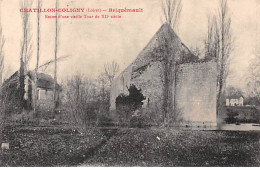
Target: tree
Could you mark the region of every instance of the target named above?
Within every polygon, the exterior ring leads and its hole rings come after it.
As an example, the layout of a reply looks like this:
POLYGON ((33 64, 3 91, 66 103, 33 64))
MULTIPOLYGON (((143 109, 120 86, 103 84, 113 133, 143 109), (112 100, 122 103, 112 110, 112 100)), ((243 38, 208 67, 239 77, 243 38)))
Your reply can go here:
POLYGON ((59 33, 58 29, 59 25, 58 27, 58 14, 57 10, 58 10, 59 1, 57 0, 56 1, 56 13, 55 28, 55 47, 54 62, 54 113, 55 113, 58 106, 58 100, 57 85, 57 61, 58 45, 58 31, 59 33))
POLYGON ((225 90, 225 97, 229 97, 228 98, 235 96, 241 96, 239 97, 244 96, 242 90, 238 88, 232 86, 228 86, 225 90))
POLYGON ((101 106, 100 108, 104 111, 102 112, 107 112, 108 114, 109 106, 109 93, 111 85, 110 81, 109 81, 108 77, 105 73, 101 73, 98 77, 98 83, 100 91, 101 100, 102 100, 101 106))
POLYGON ((87 128, 87 127, 95 124, 97 119, 98 112, 100 108, 100 102, 99 95, 97 92, 97 85, 94 80, 90 79, 79 74, 78 74, 67 80, 63 85, 64 100, 63 104, 65 109, 67 113, 64 117, 68 116, 68 121, 76 127, 77 127, 79 131, 84 132, 87 128))
POLYGON ((250 62, 248 69, 248 78, 247 89, 248 97, 252 99, 252 101, 251 103, 255 105, 259 105, 260 103, 260 51, 257 50, 259 49, 256 49, 255 58, 253 58, 250 62))
MULTIPOLYGON (((24 12, 22 13, 21 13, 23 28, 23 39, 21 45, 22 43, 22 50, 21 54, 24 64, 24 73, 26 74, 28 70, 28 64, 31 58, 32 54, 32 39, 30 17, 30 13, 28 12, 24 12)), ((20 6, 22 7, 20 8, 30 8, 32 5, 32 1, 30 0, 23 0, 23 1, 20 6)))
MULTIPOLYGON (((25 82, 25 75, 27 74, 28 64, 32 54, 32 43, 31 36, 32 38, 31 31, 31 26, 29 21, 30 15, 30 13, 28 12, 23 12, 21 13, 22 23, 23 35, 21 43, 20 61, 19 78, 18 88, 19 92, 19 97, 21 108, 24 108, 25 105, 24 100, 24 96, 25 90, 24 92, 25 82)), ((32 4, 33 3, 29 0, 23 0, 22 2, 21 0, 20 7, 23 8, 30 8, 32 4)))
POLYGON ((208 26, 207 39, 205 41, 205 60, 210 60, 214 58, 217 60, 219 53, 219 28, 217 26, 216 16, 208 16, 208 26))
MULTIPOLYGON (((2 81, 4 66, 4 55, 3 48, 5 41, 2 31, 1 18, 0 19, 0 142, 2 139, 2 130, 4 129, 5 123, 6 114, 5 111, 6 105, 5 100, 6 102, 5 98, 2 93, 2 81)), ((3 0, 0 0, 0 6, 2 1, 3 0)), ((0 12, 0 18, 1 16, 1 11, 0 12)), ((1 9, 1 5, 0 8, 1 9)))
MULTIPOLYGON (((175 96, 176 82, 176 61, 177 63, 176 58, 174 53, 173 52, 172 41, 172 36, 169 34, 171 30, 168 29, 165 33, 162 38, 163 38, 162 43, 164 40, 164 46, 160 47, 163 49, 160 49, 163 56, 162 65, 163 63, 163 72, 161 78, 161 79, 163 86, 163 104, 162 109, 163 125, 169 125, 170 121, 175 121, 176 119, 177 112, 173 109, 175 109, 175 96)), ((167 24, 175 31, 176 31, 179 23, 181 11, 182 11, 182 5, 181 0, 167 0, 163 1, 162 6, 163 14, 167 24)))
MULTIPOLYGON (((38 72, 39 66, 40 50, 40 14, 38 10, 37 17, 37 51, 35 73, 35 77, 34 81, 35 85, 34 92, 34 113, 36 114, 37 101, 38 95, 37 87, 38 81, 38 72)), ((37 5, 38 9, 40 9, 42 5, 41 0, 38 0, 38 4, 37 5)))
POLYGON ((219 112, 222 106, 221 103, 223 97, 227 77, 229 73, 230 53, 232 48, 232 44, 231 23, 231 18, 227 3, 227 0, 220 0, 218 12, 210 18, 208 20, 208 35, 205 47, 206 54, 205 55, 206 58, 214 58, 217 63, 217 105, 217 115, 219 115, 219 112))
POLYGON ((104 64, 104 70, 98 77, 98 88, 100 91, 101 102, 100 109, 100 113, 99 117, 102 116, 108 116, 110 103, 109 102, 109 94, 111 86, 116 74, 118 73, 119 69, 119 64, 114 61, 110 62, 112 63, 108 63, 104 64))
MULTIPOLYGON (((4 53, 3 48, 5 43, 5 39, 3 35, 1 22, 0 24, 0 88, 2 84, 3 75, 4 67, 4 53)), ((0 6, 2 1, 3 0, 0 0, 0 6)))
POLYGON ((249 80, 254 81, 260 81, 260 51, 256 51, 255 57, 250 61, 249 67, 248 72, 249 70, 249 80))
POLYGON ((163 15, 165 20, 173 29, 175 31, 177 30, 180 18, 180 16, 182 9, 182 5, 181 0, 164 0, 163 2, 162 0, 162 5, 163 15))
POLYGON ((104 64, 104 75, 109 82, 110 84, 111 85, 114 78, 116 74, 119 70, 119 67, 118 62, 117 64, 114 60, 112 63, 108 63, 104 64))

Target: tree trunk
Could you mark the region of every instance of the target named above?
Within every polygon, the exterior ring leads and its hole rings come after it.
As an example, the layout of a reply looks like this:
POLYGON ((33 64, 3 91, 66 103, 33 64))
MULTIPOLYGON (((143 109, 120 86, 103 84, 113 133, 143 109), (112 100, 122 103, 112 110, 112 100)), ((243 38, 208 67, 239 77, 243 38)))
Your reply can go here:
MULTIPOLYGON (((34 113, 38 118, 38 114, 36 112, 37 107, 38 93, 37 86, 38 88, 38 71, 39 63, 40 47, 40 14, 38 11, 37 16, 37 58, 35 72, 35 77, 34 84, 35 82, 34 95, 34 113)), ((40 0, 38 0, 38 10, 41 6, 41 4, 40 0)))
POLYGON ((58 16, 57 12, 58 6, 58 0, 56 0, 56 20, 55 24, 56 28, 55 33, 55 52, 54 67, 54 110, 53 110, 55 115, 57 107, 57 103, 58 105, 57 101, 58 97, 57 94, 58 96, 57 91, 57 56, 58 40, 58 16))

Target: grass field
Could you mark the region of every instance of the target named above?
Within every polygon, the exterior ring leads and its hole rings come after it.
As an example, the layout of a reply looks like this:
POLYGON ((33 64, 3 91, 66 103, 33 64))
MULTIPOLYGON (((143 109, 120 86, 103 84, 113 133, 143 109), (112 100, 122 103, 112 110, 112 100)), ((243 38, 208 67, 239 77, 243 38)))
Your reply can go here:
POLYGON ((90 166, 97 163, 101 166, 260 166, 260 135, 259 131, 244 132, 232 131, 212 131, 168 130, 148 130, 132 129, 130 130, 121 130, 100 149, 97 154, 85 162, 84 166, 90 166))
POLYGON ((235 131, 206 131, 186 130, 152 129, 119 129, 117 131, 106 131, 99 129, 89 129, 85 134, 81 134, 76 131, 65 126, 49 126, 39 127, 33 126, 14 125, 6 127, 4 132, 5 136, 3 142, 10 142, 10 149, 0 151, 0 166, 260 166, 260 131, 243 132, 235 131))
POLYGON ((92 154, 94 148, 106 141, 106 137, 98 130, 94 129, 90 129, 84 135, 77 132, 77 130, 71 129, 64 126, 63 127, 47 126, 44 127, 26 126, 19 125, 13 126, 14 125, 5 127, 4 135, 5 133, 4 142, 10 142, 10 149, 0 151, 0 166, 41 166, 76 166, 80 163, 84 161, 88 156, 92 154))

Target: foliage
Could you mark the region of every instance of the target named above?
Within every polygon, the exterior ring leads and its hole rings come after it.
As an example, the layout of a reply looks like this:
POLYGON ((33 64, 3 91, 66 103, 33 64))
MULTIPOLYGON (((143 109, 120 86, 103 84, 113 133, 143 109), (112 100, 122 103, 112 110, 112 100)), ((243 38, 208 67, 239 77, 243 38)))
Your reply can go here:
POLYGON ((163 120, 163 115, 161 114, 163 114, 161 110, 162 110, 161 107, 157 106, 160 104, 154 103, 153 104, 146 108, 142 110, 142 113, 147 120, 149 121, 149 125, 156 126, 158 126, 162 124, 163 120))
POLYGON ((13 83, 10 83, 10 84, 3 87, 2 88, 1 97, 0 95, 1 100, 5 102, 5 111, 7 115, 9 114, 13 114, 20 113, 22 109, 24 103, 22 102, 21 102, 21 98, 24 99, 21 96, 21 89, 16 87, 18 86, 17 85, 13 83))
POLYGON ((236 123, 237 121, 236 117, 239 115, 236 111, 229 109, 227 109, 227 118, 224 120, 228 123, 236 123))
POLYGON ((111 117, 107 115, 101 114, 99 117, 97 126, 100 127, 104 127, 115 126, 115 125, 112 118, 111 117))
POLYGON ((138 90, 135 86, 135 85, 131 84, 128 90, 129 91, 129 95, 122 95, 124 94, 119 95, 116 99, 116 106, 124 105, 128 105, 129 106, 131 111, 133 111, 137 109, 142 108, 140 107, 144 104, 143 103, 142 101, 146 99, 145 98, 141 92, 141 89, 138 90))
POLYGON ((124 122, 124 123, 128 124, 131 114, 138 109, 139 109, 142 107, 143 103, 142 101, 146 99, 145 98, 141 92, 141 89, 138 90, 135 86, 135 85, 131 84, 128 90, 129 91, 129 95, 120 94, 116 99, 116 109, 118 114, 119 114, 121 124, 122 123, 124 122))
POLYGON ((244 96, 244 95, 241 89, 231 86, 228 86, 225 90, 225 96, 228 97, 239 96, 240 97, 244 96))
POLYGON ((64 91, 64 107, 66 108, 68 116, 68 120, 71 120, 71 123, 78 125, 80 129, 85 130, 87 126, 91 124, 92 122, 96 120, 96 114, 98 113, 94 112, 98 109, 98 106, 94 99, 96 96, 96 92, 94 83, 89 79, 85 78, 84 80, 81 76, 77 75, 72 78, 73 79, 67 80, 66 84, 63 85, 64 91))
POLYGON ((7 94, 2 92, 4 91, 3 90, 1 86, 0 87, 0 142, 2 139, 2 133, 5 127, 7 115, 8 108, 9 110, 11 107, 12 106, 8 103, 7 98, 7 94))
POLYGON ((2 138, 2 132, 4 128, 5 118, 5 102, 4 104, 3 100, 0 99, 0 142, 2 138))
POLYGON ((256 96, 247 96, 244 101, 244 105, 247 105, 260 106, 260 98, 256 96))
POLYGON ((87 78, 81 75, 76 75, 66 81, 63 85, 63 92, 62 107, 64 107, 65 116, 67 120, 79 128, 80 132, 86 130, 88 126, 94 126, 98 124, 100 125, 107 117, 108 120, 109 100, 109 94, 107 89, 103 88, 101 84, 96 80, 87 78))
POLYGON ((260 123, 260 109, 254 106, 243 106, 235 107, 231 106, 229 107, 225 107, 225 110, 222 112, 225 112, 225 123, 260 123))
POLYGON ((143 114, 139 115, 135 115, 131 117, 133 118, 130 119, 130 127, 135 128, 135 127, 139 128, 143 128, 151 126, 151 120, 150 122, 149 117, 143 114))

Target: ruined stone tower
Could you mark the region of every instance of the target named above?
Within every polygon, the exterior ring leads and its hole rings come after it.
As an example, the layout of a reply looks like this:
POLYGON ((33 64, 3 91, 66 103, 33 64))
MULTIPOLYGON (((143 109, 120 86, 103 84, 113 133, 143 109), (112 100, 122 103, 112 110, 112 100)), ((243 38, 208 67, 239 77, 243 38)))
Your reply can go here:
POLYGON ((163 24, 143 50, 139 54, 135 60, 113 81, 111 89, 110 102, 110 109, 115 111, 116 107, 115 101, 118 95, 122 93, 127 95, 130 84, 134 84, 139 89, 141 89, 143 94, 147 99, 144 107, 151 107, 156 112, 167 112, 171 116, 177 116, 175 119, 183 124, 205 124, 216 125, 216 93, 217 77, 216 62, 212 60, 207 62, 199 59, 197 56, 193 55, 187 47, 183 44, 179 38, 168 24, 163 24), (148 101, 150 105, 146 105, 148 101))

